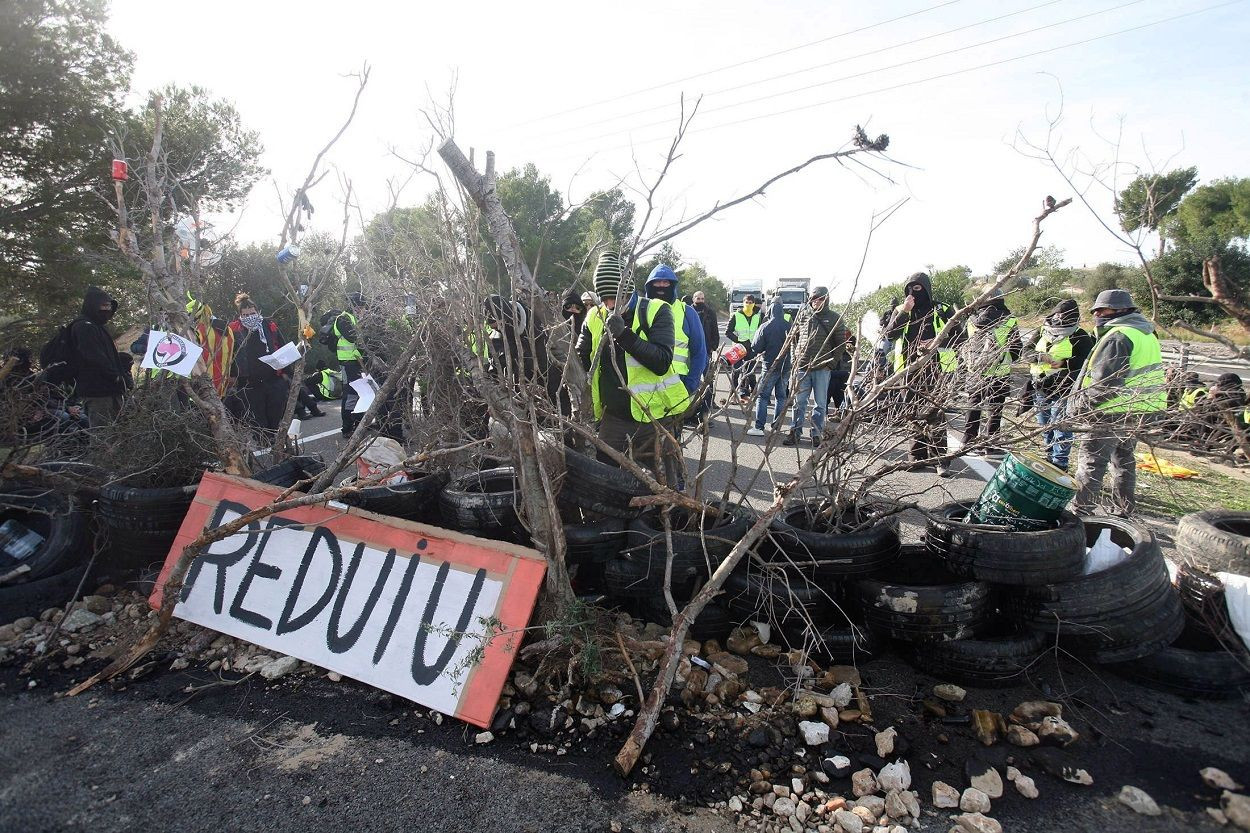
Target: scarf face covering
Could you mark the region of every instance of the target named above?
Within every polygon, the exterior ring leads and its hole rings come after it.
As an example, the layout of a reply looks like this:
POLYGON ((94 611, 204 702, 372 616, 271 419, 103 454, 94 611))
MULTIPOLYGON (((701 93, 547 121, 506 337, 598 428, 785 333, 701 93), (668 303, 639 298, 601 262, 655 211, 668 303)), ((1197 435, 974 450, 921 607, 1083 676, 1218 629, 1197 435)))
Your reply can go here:
POLYGON ((255 331, 261 328, 263 321, 263 316, 258 313, 254 313, 240 316, 240 321, 247 329, 255 331))
POLYGON ((1053 342, 1072 335, 1079 329, 1079 324, 1067 326, 1059 326, 1048 324, 1044 324, 1044 331, 1049 340, 1053 342))

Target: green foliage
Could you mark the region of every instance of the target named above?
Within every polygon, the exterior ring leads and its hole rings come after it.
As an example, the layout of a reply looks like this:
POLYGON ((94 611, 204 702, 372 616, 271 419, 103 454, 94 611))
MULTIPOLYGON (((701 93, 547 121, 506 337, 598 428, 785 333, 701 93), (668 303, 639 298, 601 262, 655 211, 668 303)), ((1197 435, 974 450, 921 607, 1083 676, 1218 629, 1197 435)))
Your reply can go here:
POLYGON ((365 253, 371 267, 381 275, 406 286, 420 287, 430 280, 442 257, 439 206, 432 195, 426 202, 419 206, 392 209, 375 215, 366 226, 358 247, 365 253))
MULTIPOLYGON (((888 319, 895 305, 903 299, 906 280, 894 283, 885 285, 856 299, 852 299, 838 309, 850 328, 854 328, 867 311, 876 312, 884 321, 888 319)), ((935 299, 958 308, 969 301, 972 271, 968 266, 958 265, 931 273, 930 277, 935 299)))
POLYGON ((1141 175, 1132 180, 1119 194, 1116 204, 1116 212, 1120 219, 1122 228, 1128 233, 1142 228, 1157 232, 1164 220, 1175 212, 1185 196, 1197 183, 1198 176, 1196 167, 1178 169, 1161 174, 1141 175))
POLYGON ((1230 243, 1246 240, 1250 235, 1250 178, 1225 178, 1199 187, 1181 202, 1174 218, 1167 223, 1169 234, 1179 247, 1188 247, 1200 254, 1216 254, 1230 243))
MULTIPOLYGON (((1242 247, 1226 244, 1214 251, 1183 246, 1167 252, 1151 262, 1151 272, 1160 294, 1210 296, 1202 282, 1202 262, 1208 254, 1218 254, 1223 272, 1235 288, 1240 290, 1242 297, 1250 296, 1250 254, 1242 247)), ((1208 303, 1182 303, 1160 302, 1157 312, 1158 321, 1166 325, 1179 318, 1198 324, 1212 324, 1226 317, 1220 306, 1208 303)), ((1134 297, 1142 308, 1149 308, 1149 291, 1143 279, 1141 293, 1134 289, 1134 297)))
POLYGON ((636 281, 640 286, 653 269, 662 263, 669 265, 677 273, 679 280, 679 291, 682 296, 691 295, 697 291, 704 291, 708 303, 713 309, 724 311, 728 289, 722 281, 708 273, 706 267, 698 261, 687 262, 684 257, 670 242, 662 244, 657 255, 639 262, 635 267, 636 281))
MULTIPOLYGON (((1030 277, 1041 273, 1045 273, 1064 268, 1065 259, 1063 250, 1053 246, 1044 246, 1036 249, 1021 270, 1020 275, 1024 277, 1030 277)), ((1019 262, 1025 251, 1025 247, 1021 246, 1016 248, 994 265, 991 271, 991 276, 1000 276, 1006 273, 1019 262)))

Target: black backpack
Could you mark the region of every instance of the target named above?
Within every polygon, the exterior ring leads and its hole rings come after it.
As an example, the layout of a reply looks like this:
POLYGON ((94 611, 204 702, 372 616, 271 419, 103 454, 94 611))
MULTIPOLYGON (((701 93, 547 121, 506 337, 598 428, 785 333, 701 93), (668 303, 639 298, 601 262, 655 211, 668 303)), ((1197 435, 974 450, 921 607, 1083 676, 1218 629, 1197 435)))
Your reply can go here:
POLYGON ((60 386, 72 384, 76 379, 76 364, 71 329, 75 324, 84 319, 79 318, 59 327, 56 333, 40 350, 39 359, 45 380, 50 384, 60 386))
POLYGON ((340 315, 342 314, 340 310, 330 310, 321 316, 321 325, 318 331, 317 340, 319 343, 331 349, 337 348, 338 337, 334 330, 335 326, 340 315))

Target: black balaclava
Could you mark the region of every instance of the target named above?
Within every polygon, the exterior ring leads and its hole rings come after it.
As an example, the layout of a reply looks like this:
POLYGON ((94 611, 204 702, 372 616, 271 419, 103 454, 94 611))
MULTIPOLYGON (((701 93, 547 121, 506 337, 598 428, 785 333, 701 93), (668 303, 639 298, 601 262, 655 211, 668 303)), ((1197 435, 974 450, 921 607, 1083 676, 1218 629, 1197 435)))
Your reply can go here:
POLYGON ((646 291, 647 297, 662 300, 666 302, 671 302, 675 300, 675 293, 676 289, 675 284, 671 282, 668 286, 663 288, 656 286, 654 282, 648 282, 646 285, 646 291))
POLYGON ((117 302, 102 289, 92 286, 87 289, 81 311, 83 317, 100 326, 107 324, 117 310, 117 302), (99 309, 107 302, 112 307, 107 311, 99 309))
POLYGON ((909 277, 905 285, 905 295, 913 296, 915 300, 912 315, 913 319, 919 318, 928 313, 934 305, 929 274, 918 272, 909 277), (914 284, 920 284, 920 291, 913 290, 914 284))

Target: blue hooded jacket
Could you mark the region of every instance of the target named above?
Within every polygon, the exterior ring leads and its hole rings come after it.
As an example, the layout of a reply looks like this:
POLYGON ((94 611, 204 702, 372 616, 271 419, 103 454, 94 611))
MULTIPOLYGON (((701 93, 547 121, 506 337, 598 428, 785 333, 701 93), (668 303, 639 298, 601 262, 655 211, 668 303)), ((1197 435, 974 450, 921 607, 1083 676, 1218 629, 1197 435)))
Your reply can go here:
MULTIPOLYGON (((698 312, 689 304, 684 304, 683 331, 689 343, 689 372, 681 377, 688 392, 693 392, 700 386, 708 361, 706 339, 698 312)), ((654 280, 666 279, 670 281, 672 294, 666 301, 680 298, 678 277, 670 266, 661 263, 652 270, 646 281, 646 293, 648 297, 656 297, 651 285, 654 280)))
MULTIPOLYGON (((766 372, 771 370, 786 340, 791 324, 784 316, 784 304, 780 301, 775 301, 770 308, 765 322, 756 333, 751 344, 752 356, 763 356, 764 368, 766 372)), ((788 374, 793 353, 793 348, 787 354, 777 371, 788 374)))

